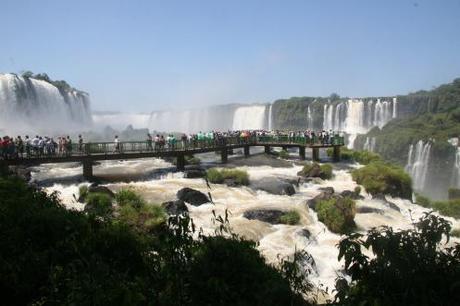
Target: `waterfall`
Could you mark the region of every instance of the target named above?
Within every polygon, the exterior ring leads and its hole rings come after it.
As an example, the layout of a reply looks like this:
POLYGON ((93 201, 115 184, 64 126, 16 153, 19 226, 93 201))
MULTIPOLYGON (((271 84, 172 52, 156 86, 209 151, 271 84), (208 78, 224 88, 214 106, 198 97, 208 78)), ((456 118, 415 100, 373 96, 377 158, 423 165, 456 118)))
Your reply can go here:
POLYGON ((50 132, 83 128, 92 123, 89 96, 85 93, 71 89, 59 89, 52 84, 45 81, 31 78, 26 78, 12 74, 0 74, 0 129, 8 131, 23 131, 50 132))
POLYGON ((430 157, 431 143, 429 142, 424 143, 422 140, 419 140, 415 146, 412 143, 409 148, 408 161, 405 170, 409 173, 413 180, 413 186, 415 190, 423 190, 426 184, 426 180, 428 172, 429 161, 430 157))
POLYGON ((455 174, 454 178, 455 178, 455 186, 458 188, 460 188, 460 147, 457 147, 457 151, 456 152, 454 168, 455 174))
POLYGON ((271 104, 269 105, 268 120, 268 130, 272 130, 273 129, 272 122, 272 108, 273 104, 271 104))
POLYGON ((361 100, 348 100, 347 107, 347 115, 345 121, 345 129, 347 132, 352 134, 365 133, 366 131, 364 124, 364 102, 361 100))
POLYGON ((397 98, 393 98, 393 103, 392 105, 393 109, 392 114, 392 118, 396 118, 397 116, 397 98))
POLYGON ((234 114, 232 128, 234 130, 241 130, 250 129, 248 130, 263 129, 264 127, 265 117, 265 113, 266 107, 263 105, 254 105, 252 106, 241 106, 236 109, 234 114))
POLYGON ((312 129, 313 127, 313 120, 310 107, 309 105, 307 108, 307 129, 312 129))
POLYGON ((366 137, 366 140, 364 145, 363 150, 373 152, 375 151, 376 139, 375 137, 366 137))

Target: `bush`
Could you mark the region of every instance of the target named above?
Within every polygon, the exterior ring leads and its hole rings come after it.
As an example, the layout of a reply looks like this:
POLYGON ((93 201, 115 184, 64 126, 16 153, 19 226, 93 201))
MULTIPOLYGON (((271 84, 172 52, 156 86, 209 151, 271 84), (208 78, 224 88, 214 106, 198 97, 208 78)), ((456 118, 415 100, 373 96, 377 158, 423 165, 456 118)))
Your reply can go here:
POLYGON ((420 205, 421 206, 426 207, 428 208, 432 206, 432 204, 429 198, 423 196, 419 194, 416 194, 416 201, 415 199, 416 204, 420 205))
POLYGON ((448 199, 451 200, 456 199, 460 199, 460 189, 456 188, 449 188, 448 191, 448 199))
POLYGON ((448 237, 451 229, 449 222, 442 218, 427 214, 414 225, 414 229, 395 231, 390 227, 386 226, 369 230, 366 235, 354 233, 339 242, 339 259, 345 263, 345 271, 350 276, 351 284, 343 278, 338 279, 336 285, 337 292, 336 299, 336 305, 457 305, 460 298, 459 282, 460 276, 460 245, 458 244, 451 248, 446 248, 442 242, 442 238, 448 237))
POLYGON ((131 206, 137 209, 139 209, 145 205, 145 201, 136 192, 129 188, 124 188, 122 189, 116 193, 115 198, 119 206, 131 206))
POLYGON ((410 177, 402 168, 381 162, 373 162, 361 168, 353 170, 352 173, 353 180, 364 187, 367 192, 374 196, 380 194, 386 194, 395 197, 399 197, 407 199, 411 199, 412 195, 412 186, 411 188, 412 181, 410 177))
POLYGON ((323 179, 331 179, 333 176, 333 168, 331 164, 323 164, 321 165, 320 166, 321 172, 320 177, 323 179))
MULTIPOLYGON (((372 162, 381 160, 381 156, 379 154, 368 151, 357 151, 342 147, 340 153, 340 159, 344 161, 354 161, 361 164, 366 165, 372 162)), ((333 150, 334 149, 331 148, 327 149, 327 155, 330 157, 334 156, 333 155, 333 150)))
POLYGON ((357 196, 360 195, 361 191, 362 190, 360 186, 356 186, 354 189, 355 196, 356 194, 357 196))
POLYGON ((333 169, 331 164, 323 164, 321 165, 315 162, 314 163, 306 162, 302 170, 298 173, 298 175, 308 177, 319 177, 322 179, 331 179, 333 176, 333 169))
POLYGON ((242 170, 232 169, 223 169, 219 170, 215 168, 210 168, 212 169, 207 170, 206 176, 208 180, 212 183, 219 184, 225 183, 226 180, 231 180, 237 185, 249 185, 249 176, 247 172, 242 170))
POLYGON ((279 157, 283 159, 285 159, 289 158, 289 152, 288 154, 287 150, 281 150, 278 154, 279 157))
POLYGON ((164 224, 167 218, 167 214, 163 208, 157 205, 151 204, 146 204, 139 208, 129 205, 122 206, 119 210, 118 219, 123 222, 133 227, 138 230, 147 231, 152 230, 158 227, 159 225, 164 224))
POLYGON ((322 200, 318 202, 315 209, 318 216, 318 220, 324 223, 328 228, 330 230, 335 233, 344 233, 348 232, 353 229, 355 225, 354 221, 354 217, 356 213, 356 206, 355 201, 347 197, 343 198, 332 198, 328 200, 322 200))
POLYGON ((300 214, 295 210, 291 210, 287 212, 280 217, 280 221, 282 224, 295 225, 299 223, 300 221, 300 214))
POLYGON ((199 165, 201 162, 200 158, 196 157, 192 155, 193 156, 186 155, 185 158, 185 164, 188 165, 199 165))
POLYGON ((88 186, 86 185, 81 185, 83 186, 79 186, 79 198, 83 200, 84 201, 85 201, 86 197, 88 194, 88 186))
POLYGON ((460 199, 454 199, 456 200, 441 201, 437 201, 431 204, 433 209, 438 211, 440 214, 456 218, 460 218, 460 199))
POLYGON ((455 237, 460 238, 460 228, 458 229, 453 229, 450 234, 451 236, 455 237))
POLYGON ((86 197, 86 204, 84 210, 89 214, 103 218, 110 218, 113 212, 112 200, 107 194, 101 193, 89 193, 86 197))

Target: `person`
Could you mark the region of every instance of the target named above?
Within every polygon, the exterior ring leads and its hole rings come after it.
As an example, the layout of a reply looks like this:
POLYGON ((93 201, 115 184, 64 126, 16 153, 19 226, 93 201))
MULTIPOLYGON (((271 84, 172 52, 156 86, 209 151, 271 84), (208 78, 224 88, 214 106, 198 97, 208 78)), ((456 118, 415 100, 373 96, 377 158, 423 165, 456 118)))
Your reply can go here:
POLYGON ((149 151, 153 151, 152 140, 153 142, 151 134, 149 133, 147 133, 147 150, 149 151))
POLYGON ((39 144, 40 140, 38 135, 36 135, 32 141, 32 147, 34 154, 34 155, 38 155, 39 153, 39 144))
POLYGON ((80 154, 83 153, 83 139, 81 135, 78 135, 78 150, 80 154))
POLYGON ((31 155, 31 141, 28 135, 26 135, 25 138, 24 143, 25 141, 25 148, 27 156, 28 157, 32 156, 31 155))
POLYGON ((67 155, 71 155, 72 153, 72 141, 70 137, 71 136, 67 136, 66 143, 66 147, 67 155))
POLYGON ((116 152, 120 153, 120 145, 118 137, 118 135, 115 135, 114 142, 114 153, 116 152))
POLYGON ((22 139, 21 136, 17 136, 16 141, 17 152, 19 157, 22 158, 23 158, 24 150, 24 144, 22 139))

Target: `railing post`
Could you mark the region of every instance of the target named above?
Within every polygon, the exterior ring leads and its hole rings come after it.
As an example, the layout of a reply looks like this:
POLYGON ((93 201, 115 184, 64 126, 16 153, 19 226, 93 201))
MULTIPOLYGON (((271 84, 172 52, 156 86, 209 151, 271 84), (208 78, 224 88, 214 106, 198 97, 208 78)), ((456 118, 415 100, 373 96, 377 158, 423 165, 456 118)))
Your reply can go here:
POLYGON ((92 160, 88 159, 82 162, 83 166, 83 176, 86 180, 90 181, 94 178, 93 175, 93 164, 92 160))
POLYGON ((265 144, 264 149, 265 154, 270 154, 271 149, 270 146, 266 145, 265 144))
POLYGON ((305 160, 305 147, 303 146, 299 146, 299 159, 301 160, 305 160))
POLYGON ((176 166, 178 171, 184 171, 185 169, 185 155, 183 154, 178 154, 176 160, 176 166))
POLYGON ((227 163, 228 159, 228 152, 227 148, 224 148, 220 151, 221 155, 221 161, 223 164, 227 163))
POLYGON ((244 157, 247 157, 245 158, 249 157, 250 153, 250 147, 249 145, 245 145, 244 148, 244 157))

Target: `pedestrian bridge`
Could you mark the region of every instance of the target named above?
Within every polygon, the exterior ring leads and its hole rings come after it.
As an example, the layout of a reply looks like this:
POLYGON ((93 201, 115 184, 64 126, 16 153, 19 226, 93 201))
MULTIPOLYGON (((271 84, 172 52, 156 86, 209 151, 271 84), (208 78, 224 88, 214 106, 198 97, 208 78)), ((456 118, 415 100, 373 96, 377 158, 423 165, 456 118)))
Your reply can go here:
POLYGON ((263 146, 266 153, 270 153, 271 147, 294 148, 298 148, 299 156, 300 160, 305 160, 306 149, 312 149, 312 158, 315 162, 319 160, 319 150, 323 148, 333 148, 333 161, 339 161, 340 157, 340 149, 344 144, 344 138, 340 136, 333 136, 326 142, 321 142, 317 139, 302 137, 274 136, 259 136, 250 138, 232 137, 225 137, 220 139, 185 142, 180 141, 173 145, 167 145, 160 147, 146 141, 136 142, 119 142, 118 145, 113 142, 83 143, 83 145, 73 144, 71 150, 63 154, 45 154, 33 153, 19 157, 0 160, 4 167, 18 165, 30 166, 48 163, 82 162, 83 168, 83 175, 85 179, 91 180, 93 176, 93 163, 97 161, 112 160, 123 160, 145 158, 161 158, 165 157, 176 158, 176 167, 180 171, 185 170, 185 156, 191 156, 195 154, 211 152, 219 152, 222 163, 226 163, 228 159, 228 153, 235 149, 242 148, 246 158, 250 155, 250 147, 263 146))

